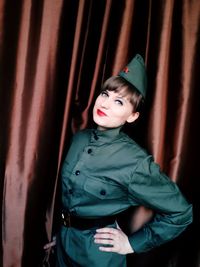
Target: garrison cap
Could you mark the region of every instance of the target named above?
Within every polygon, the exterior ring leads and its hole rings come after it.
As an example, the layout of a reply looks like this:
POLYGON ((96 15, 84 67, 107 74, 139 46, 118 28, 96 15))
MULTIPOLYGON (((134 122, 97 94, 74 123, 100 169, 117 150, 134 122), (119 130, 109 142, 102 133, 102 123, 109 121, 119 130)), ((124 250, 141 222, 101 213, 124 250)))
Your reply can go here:
POLYGON ((146 70, 145 66, 144 61, 141 55, 137 54, 136 55, 128 65, 121 71, 120 71, 118 75, 122 77, 137 88, 137 89, 143 96, 144 97, 146 96, 147 82, 147 77, 146 70))

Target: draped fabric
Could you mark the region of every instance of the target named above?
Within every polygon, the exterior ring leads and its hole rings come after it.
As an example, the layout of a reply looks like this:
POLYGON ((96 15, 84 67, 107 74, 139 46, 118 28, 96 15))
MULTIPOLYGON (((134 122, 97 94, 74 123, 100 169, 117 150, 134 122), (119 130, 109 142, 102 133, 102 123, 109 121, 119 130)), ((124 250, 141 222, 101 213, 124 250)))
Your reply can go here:
MULTIPOLYGON (((78 130, 92 126, 91 111, 94 100, 103 81, 111 75, 116 75, 136 53, 140 53, 145 59, 148 75, 148 91, 145 109, 138 123, 129 130, 130 135, 150 152, 161 167, 180 187, 185 196, 194 206, 194 223, 188 230, 175 240, 151 252, 141 255, 132 255, 128 257, 128 265, 136 267, 141 266, 193 267, 199 266, 199 200, 198 175, 199 117, 200 24, 200 2, 196 0, 171 0, 167 1, 137 0, 33 0, 0 0, 0 176, 2 223, 1 234, 2 238, 0 263, 1 267, 39 266, 43 255, 43 245, 51 239, 56 227, 60 194, 59 179, 60 166, 69 145, 72 134, 78 130)), ((149 211, 142 207, 136 225, 149 216, 149 211)))

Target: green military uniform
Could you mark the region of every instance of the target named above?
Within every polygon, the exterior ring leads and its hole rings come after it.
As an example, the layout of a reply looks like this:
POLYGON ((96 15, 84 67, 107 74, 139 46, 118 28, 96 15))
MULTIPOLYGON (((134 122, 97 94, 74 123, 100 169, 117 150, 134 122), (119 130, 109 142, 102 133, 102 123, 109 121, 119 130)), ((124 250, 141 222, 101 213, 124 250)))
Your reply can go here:
MULTIPOLYGON (((73 215, 86 218, 98 218, 117 214, 127 209, 131 206, 143 205, 154 210, 156 214, 152 221, 146 224, 143 228, 129 236, 129 241, 135 252, 143 252, 160 245, 165 242, 172 239, 183 231, 192 220, 192 207, 187 202, 180 192, 176 184, 171 181, 167 176, 160 171, 159 167, 147 153, 137 144, 118 128, 105 131, 91 130, 85 130, 81 131, 74 136, 72 143, 62 168, 62 197, 63 207, 73 215)), ((62 227, 57 239, 58 253, 58 266, 105 267, 122 267, 126 266, 126 261, 125 256, 115 253, 99 251, 99 245, 94 243, 94 239, 95 229, 80 230, 73 228, 62 227), (70 260, 71 266, 66 262, 70 260)), ((109 225, 113 228, 117 225, 109 225)))

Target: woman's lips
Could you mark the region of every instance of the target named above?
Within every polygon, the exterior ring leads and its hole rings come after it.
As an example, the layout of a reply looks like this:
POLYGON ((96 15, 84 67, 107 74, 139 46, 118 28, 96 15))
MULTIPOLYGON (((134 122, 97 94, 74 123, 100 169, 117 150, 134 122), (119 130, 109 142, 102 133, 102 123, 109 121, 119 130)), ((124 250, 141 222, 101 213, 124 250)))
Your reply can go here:
POLYGON ((107 116, 104 112, 99 109, 97 109, 97 114, 100 116, 107 116))

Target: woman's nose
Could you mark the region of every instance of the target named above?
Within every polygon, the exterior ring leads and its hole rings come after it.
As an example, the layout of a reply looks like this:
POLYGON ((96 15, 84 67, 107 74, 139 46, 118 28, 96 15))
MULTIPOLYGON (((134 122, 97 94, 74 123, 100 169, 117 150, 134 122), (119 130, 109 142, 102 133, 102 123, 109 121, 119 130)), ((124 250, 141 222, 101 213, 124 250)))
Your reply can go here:
POLYGON ((106 109, 109 108, 110 102, 109 104, 109 99, 107 98, 105 99, 101 102, 101 107, 106 108, 106 109))

